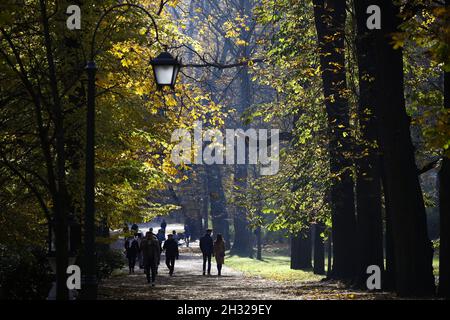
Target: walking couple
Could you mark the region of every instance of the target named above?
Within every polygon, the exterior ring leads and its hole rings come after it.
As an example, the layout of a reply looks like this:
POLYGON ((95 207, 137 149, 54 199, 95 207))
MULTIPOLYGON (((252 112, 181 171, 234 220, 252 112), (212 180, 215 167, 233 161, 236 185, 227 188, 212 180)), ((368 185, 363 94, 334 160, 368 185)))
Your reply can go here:
POLYGON ((203 275, 207 274, 206 273, 206 264, 208 265, 207 272, 208 276, 211 275, 211 259, 212 255, 214 256, 217 264, 218 276, 221 276, 222 265, 224 264, 225 252, 225 244, 223 238, 221 234, 217 234, 216 241, 213 241, 212 236, 211 238, 212 230, 208 229, 206 233, 200 240, 200 248, 202 252, 203 256, 203 275))

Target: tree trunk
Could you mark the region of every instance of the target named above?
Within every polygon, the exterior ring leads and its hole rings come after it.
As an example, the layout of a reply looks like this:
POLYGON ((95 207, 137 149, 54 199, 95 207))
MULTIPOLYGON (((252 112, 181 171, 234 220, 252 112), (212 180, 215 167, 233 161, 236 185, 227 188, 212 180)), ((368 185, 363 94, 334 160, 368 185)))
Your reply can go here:
MULTIPOLYGON (((235 209, 234 220, 234 228, 235 232, 233 245, 231 249, 231 253, 241 256, 253 257, 253 252, 252 233, 250 229, 249 224, 247 217, 247 209, 244 207, 238 204, 235 209)), ((248 165, 235 165, 235 185, 239 188, 240 192, 246 192, 248 172, 247 173, 248 165)))
POLYGON ((320 51, 320 61, 326 109, 328 117, 330 164, 330 172, 336 177, 332 183, 330 192, 331 200, 333 244, 333 269, 330 277, 338 279, 353 279, 357 271, 355 242, 356 232, 356 225, 353 184, 351 173, 352 162, 347 158, 352 149, 349 134, 349 105, 346 95, 347 91, 344 46, 344 30, 346 18, 345 1, 331 0, 314 0, 314 13, 320 51))
POLYGON ((298 270, 311 269, 312 267, 311 261, 312 247, 310 227, 297 235, 291 235, 291 269, 298 270))
MULTIPOLYGON (((232 249, 231 250, 232 254, 253 257, 253 243, 252 239, 253 235, 250 229, 247 217, 247 209, 243 206, 237 204, 235 210, 234 221, 235 235, 232 249)), ((248 68, 247 66, 242 66, 239 77, 240 83, 239 107, 237 111, 241 114, 252 104, 251 81, 248 68)), ((246 164, 235 164, 235 175, 234 180, 239 192, 246 192, 247 186, 249 164, 248 163, 248 146, 246 142, 246 154, 245 156, 246 164)), ((242 13, 244 17, 250 17, 252 13, 251 10, 251 2, 248 0, 240 0, 240 5, 242 13)), ((240 59, 249 59, 249 49, 247 45, 243 45, 240 51, 240 59)), ((249 39, 249 32, 244 30, 242 35, 244 39, 249 39)), ((238 124, 241 124, 239 120, 238 124)))
POLYGON ((425 209, 414 156, 414 151, 410 134, 410 121, 405 109, 403 74, 402 49, 393 50, 391 34, 397 32, 400 21, 398 17, 399 10, 392 2, 384 1, 376 1, 381 8, 382 28, 377 32, 376 61, 377 68, 376 83, 378 94, 376 104, 376 116, 379 122, 379 139, 382 152, 385 183, 389 201, 388 213, 392 219, 392 234, 395 259, 395 284, 397 293, 403 296, 434 294, 435 289, 432 262, 433 251, 428 236, 425 209))
POLYGON ((356 39, 359 75, 359 95, 358 114, 360 137, 359 149, 357 162, 356 195, 358 243, 359 271, 357 281, 358 286, 365 286, 368 276, 366 272, 368 265, 378 265, 382 271, 384 269, 383 254, 383 233, 382 224, 380 159, 377 146, 377 125, 375 115, 375 103, 377 91, 373 81, 376 71, 376 67, 373 63, 376 54, 375 39, 374 33, 370 33, 366 26, 367 8, 372 2, 368 0, 357 0, 355 6, 358 34, 356 39))
POLYGON ((189 211, 186 216, 185 219, 185 223, 188 227, 190 231, 190 239, 192 242, 195 241, 201 237, 204 233, 202 230, 201 219, 201 215, 196 211, 189 211))
POLYGON ((326 274, 328 279, 331 278, 332 262, 332 234, 330 231, 328 235, 327 246, 327 272, 326 274))
POLYGON ((324 223, 321 222, 314 224, 314 268, 313 270, 315 274, 324 275, 325 273, 325 251, 323 237, 322 239, 321 234, 325 231, 325 227, 324 223))
POLYGON ((64 117, 58 87, 58 82, 53 54, 52 37, 47 12, 47 5, 44 0, 40 0, 40 11, 41 15, 48 68, 48 76, 50 81, 50 85, 52 100, 52 108, 55 126, 56 142, 56 153, 57 155, 56 168, 58 186, 56 202, 54 204, 55 219, 56 225, 55 231, 56 245, 56 298, 59 300, 68 300, 68 290, 66 285, 68 260, 69 255, 68 250, 68 233, 67 229, 68 223, 68 213, 67 194, 65 182, 65 153, 64 130, 64 117))
POLYGON ((258 227, 256 231, 257 249, 257 254, 256 256, 257 260, 262 260, 262 232, 261 227, 258 227))
MULTIPOLYGON (((440 232, 439 277, 439 286, 438 291, 439 295, 450 299, 450 158, 444 155, 441 168, 439 174, 439 197, 440 219, 440 232)), ((444 75, 444 105, 446 109, 450 109, 450 73, 446 72, 444 75)))
POLYGON ((208 229, 209 219, 209 202, 208 181, 206 172, 204 172, 202 179, 203 192, 202 201, 202 215, 203 219, 202 228, 203 229, 201 233, 203 234, 208 229))
POLYGON ((229 226, 227 209, 226 208, 226 200, 225 195, 222 184, 222 179, 220 165, 205 165, 208 181, 208 187, 210 203, 212 223, 215 235, 219 233, 223 235, 227 250, 230 248, 229 226))
POLYGON ((383 178, 383 186, 385 209, 385 249, 386 263, 382 286, 384 290, 395 291, 395 258, 393 238, 392 216, 392 212, 389 211, 392 206, 389 202, 389 192, 387 192, 386 180, 387 179, 383 178))

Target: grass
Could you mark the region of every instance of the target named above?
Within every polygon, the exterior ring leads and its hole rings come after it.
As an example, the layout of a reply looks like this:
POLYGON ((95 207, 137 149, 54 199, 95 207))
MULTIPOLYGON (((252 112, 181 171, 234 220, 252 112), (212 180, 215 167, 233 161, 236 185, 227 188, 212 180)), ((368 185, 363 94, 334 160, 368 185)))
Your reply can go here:
POLYGON ((261 261, 256 259, 234 256, 227 256, 225 262, 226 265, 247 275, 252 276, 259 276, 267 279, 279 281, 300 281, 304 282, 309 281, 320 281, 325 276, 315 275, 312 271, 294 270, 290 269, 290 259, 288 256, 280 255, 276 255, 268 253, 264 254, 263 251, 263 260, 261 261))
MULTIPOLYGON (((296 270, 290 269, 290 257, 275 251, 263 252, 263 261, 244 257, 232 256, 227 256, 225 261, 226 265, 247 275, 252 276, 259 276, 268 279, 279 281, 316 281, 321 280, 325 276, 315 275, 312 271, 296 270)), ((436 254, 433 259, 434 276, 438 276, 439 268, 439 258, 436 254)))

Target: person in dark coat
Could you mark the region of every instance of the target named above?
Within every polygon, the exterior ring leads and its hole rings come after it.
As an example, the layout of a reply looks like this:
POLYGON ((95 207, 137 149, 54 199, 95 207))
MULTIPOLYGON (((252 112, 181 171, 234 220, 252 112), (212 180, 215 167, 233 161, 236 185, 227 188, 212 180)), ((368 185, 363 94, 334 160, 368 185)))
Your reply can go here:
POLYGON ((136 238, 137 237, 131 238, 131 237, 126 240, 125 244, 126 254, 126 258, 128 259, 129 267, 129 274, 134 273, 135 263, 136 265, 136 260, 140 250, 139 248, 139 244, 136 238))
POLYGON ((169 270, 169 275, 172 276, 174 271, 175 260, 177 257, 179 253, 178 248, 178 244, 174 239, 172 234, 168 234, 168 241, 167 239, 164 243, 163 250, 165 250, 166 262, 166 264, 169 270))
POLYGON ((213 244, 213 240, 211 236, 212 230, 208 229, 206 233, 200 240, 200 248, 203 255, 203 275, 205 275, 206 271, 206 262, 208 262, 208 275, 212 274, 211 273, 211 258, 213 251, 214 246, 213 244))
POLYGON ((162 244, 166 239, 165 233, 163 229, 159 229, 157 234, 156 237, 158 239, 160 246, 161 252, 162 250, 162 244))
POLYGON ((146 233, 146 237, 141 243, 141 248, 143 256, 144 264, 144 271, 146 275, 147 281, 149 284, 151 279, 151 285, 154 286, 155 284, 155 280, 157 272, 157 267, 159 263, 160 253, 160 248, 159 243, 155 236, 154 236, 150 231, 146 233))
POLYGON ((184 229, 184 235, 186 246, 187 247, 189 247, 190 238, 191 236, 190 229, 188 224, 185 224, 184 229))
POLYGON ((166 219, 163 219, 160 226, 161 228, 164 232, 165 233, 167 225, 166 221, 164 220, 166 219))

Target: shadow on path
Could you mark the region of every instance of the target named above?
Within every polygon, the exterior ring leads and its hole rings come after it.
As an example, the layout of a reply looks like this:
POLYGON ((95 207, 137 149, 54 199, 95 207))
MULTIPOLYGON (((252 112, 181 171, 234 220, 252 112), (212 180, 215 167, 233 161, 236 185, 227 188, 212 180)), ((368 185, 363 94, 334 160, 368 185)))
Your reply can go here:
POLYGON ((250 277, 225 266, 222 271, 223 276, 218 278, 214 258, 212 265, 212 276, 202 276, 202 259, 200 255, 193 252, 184 252, 176 262, 174 276, 170 277, 164 262, 166 258, 162 255, 155 287, 151 287, 146 281, 145 276, 142 270, 137 269, 135 274, 129 275, 125 273, 113 277, 102 282, 99 287, 99 299, 128 299, 145 300, 150 299, 155 300, 162 299, 167 300, 188 299, 223 299, 270 300, 279 299, 283 300, 336 299, 392 299, 390 295, 383 293, 371 293, 347 289, 338 283, 330 282, 294 282, 284 283, 256 277, 250 277))

